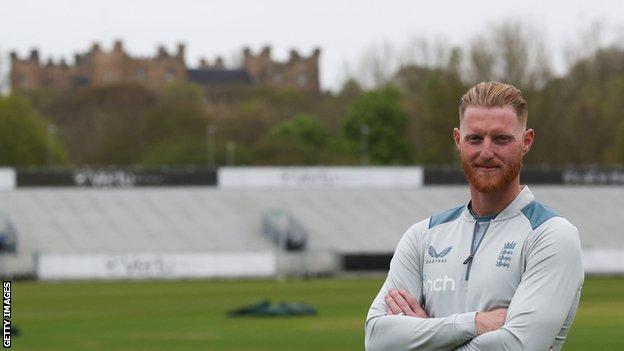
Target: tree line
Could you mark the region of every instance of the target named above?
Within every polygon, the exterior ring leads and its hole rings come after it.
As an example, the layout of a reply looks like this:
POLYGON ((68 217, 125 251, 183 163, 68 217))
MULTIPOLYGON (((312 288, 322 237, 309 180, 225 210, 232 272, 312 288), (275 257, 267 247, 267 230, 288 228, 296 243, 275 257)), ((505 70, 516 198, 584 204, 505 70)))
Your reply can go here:
POLYGON ((229 87, 207 90, 187 82, 173 82, 160 94, 139 85, 124 84, 63 91, 36 90, 23 96, 11 95, 0 97, 0 164, 11 166, 144 166, 289 165, 432 165, 455 164, 458 156, 451 139, 451 131, 458 123, 458 102, 462 94, 477 81, 498 80, 518 85, 529 102, 528 126, 536 130, 536 142, 525 163, 536 165, 624 165, 624 49, 615 45, 596 47, 571 61, 565 74, 553 75, 545 45, 534 34, 518 23, 497 26, 483 35, 476 35, 464 49, 426 41, 414 42, 403 53, 400 60, 392 60, 391 50, 372 51, 364 54, 364 72, 346 80, 340 91, 313 96, 294 90, 257 86, 229 87))

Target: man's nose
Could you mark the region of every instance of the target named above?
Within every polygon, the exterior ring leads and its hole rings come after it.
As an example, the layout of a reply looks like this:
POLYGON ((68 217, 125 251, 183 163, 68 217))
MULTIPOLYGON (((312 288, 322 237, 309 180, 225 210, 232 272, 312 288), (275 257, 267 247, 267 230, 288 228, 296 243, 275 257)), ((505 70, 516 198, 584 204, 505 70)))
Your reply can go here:
POLYGON ((492 143, 491 139, 485 137, 480 154, 481 159, 491 159, 495 156, 494 155, 492 147, 492 143))

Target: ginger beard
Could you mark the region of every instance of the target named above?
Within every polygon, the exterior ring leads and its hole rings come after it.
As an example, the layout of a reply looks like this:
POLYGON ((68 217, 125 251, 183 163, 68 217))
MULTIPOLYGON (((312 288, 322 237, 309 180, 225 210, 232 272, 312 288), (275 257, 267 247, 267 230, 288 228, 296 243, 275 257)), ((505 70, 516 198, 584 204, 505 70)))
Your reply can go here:
POLYGON ((519 175, 522 165, 523 151, 520 149, 517 155, 506 163, 499 160, 482 161, 477 158, 469 161, 464 153, 460 152, 461 167, 468 182, 478 191, 484 193, 493 193, 503 189, 510 185, 519 175), (493 172, 484 172, 479 170, 478 166, 497 166, 501 168, 493 172))

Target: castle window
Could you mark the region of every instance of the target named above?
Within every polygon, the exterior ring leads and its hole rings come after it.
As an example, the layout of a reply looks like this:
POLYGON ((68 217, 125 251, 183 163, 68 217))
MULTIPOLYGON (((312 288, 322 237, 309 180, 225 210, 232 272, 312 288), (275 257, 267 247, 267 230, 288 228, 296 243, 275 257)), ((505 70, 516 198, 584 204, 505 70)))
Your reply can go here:
POLYGON ((140 69, 136 71, 136 77, 137 79, 142 81, 146 80, 146 71, 144 69, 140 69))
POLYGON ((75 87, 87 86, 90 82, 90 78, 87 76, 76 76, 72 78, 72 86, 75 87))
POLYGON ((18 83, 20 87, 20 88, 25 90, 29 88, 27 76, 23 74, 21 75, 20 75, 18 79, 18 83))
POLYGON ((102 82, 107 83, 111 81, 112 81, 112 72, 109 70, 105 70, 103 74, 102 75, 102 82))
POLYGON ((168 81, 166 82, 173 80, 175 77, 175 71, 172 69, 168 69, 166 73, 165 74, 165 81, 168 81))
POLYGON ((307 76, 304 74, 300 74, 297 79, 297 84, 302 87, 306 85, 307 83, 307 76))

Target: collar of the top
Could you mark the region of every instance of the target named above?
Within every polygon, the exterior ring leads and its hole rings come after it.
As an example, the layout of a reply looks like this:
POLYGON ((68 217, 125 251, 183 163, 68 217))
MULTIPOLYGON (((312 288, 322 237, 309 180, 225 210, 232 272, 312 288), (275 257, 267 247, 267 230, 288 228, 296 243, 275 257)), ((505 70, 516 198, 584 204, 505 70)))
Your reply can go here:
MULTIPOLYGON (((494 221, 502 221, 516 216, 520 214, 522 209, 529 204, 535 200, 535 196, 533 194, 530 190, 528 186, 524 185, 521 191, 511 203, 502 211, 491 220, 494 221)), ((472 214, 467 205, 465 205, 462 214, 463 219, 469 221, 474 222, 477 220, 472 214)))

